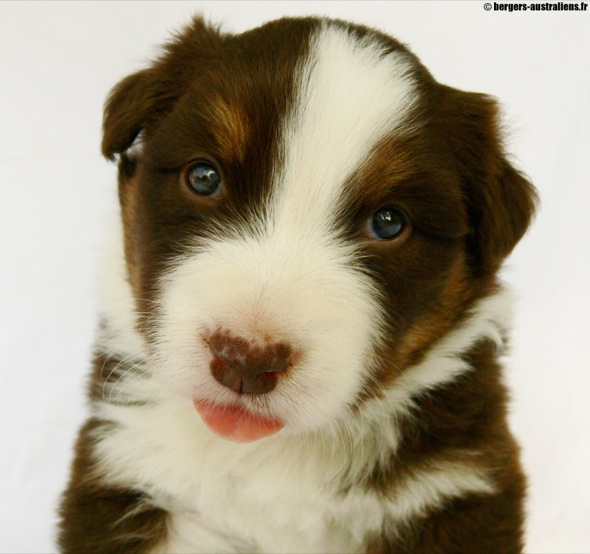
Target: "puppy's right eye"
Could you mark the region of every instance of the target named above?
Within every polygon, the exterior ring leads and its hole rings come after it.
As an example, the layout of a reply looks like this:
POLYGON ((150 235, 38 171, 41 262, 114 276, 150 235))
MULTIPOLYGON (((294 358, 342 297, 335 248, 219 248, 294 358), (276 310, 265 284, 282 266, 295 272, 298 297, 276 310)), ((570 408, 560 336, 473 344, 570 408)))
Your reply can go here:
POLYGON ((185 171, 184 176, 184 180, 190 189, 194 192, 202 196, 213 197, 220 193, 222 185, 222 178, 220 173, 214 165, 208 162, 201 161, 191 164, 185 171))

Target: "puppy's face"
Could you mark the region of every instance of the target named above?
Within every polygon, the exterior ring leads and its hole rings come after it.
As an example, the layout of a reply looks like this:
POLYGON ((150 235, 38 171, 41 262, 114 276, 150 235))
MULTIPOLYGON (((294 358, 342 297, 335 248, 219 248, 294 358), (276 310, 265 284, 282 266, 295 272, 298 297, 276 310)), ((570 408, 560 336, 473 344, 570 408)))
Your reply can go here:
POLYGON ((237 440, 257 439, 284 427, 286 432, 304 432, 331 425, 367 399, 395 386, 396 378, 459 320, 471 304, 491 289, 495 271, 525 230, 532 212, 531 186, 503 159, 497 136, 494 104, 489 99, 438 85, 410 52, 393 40, 365 29, 314 20, 281 20, 241 35, 222 35, 197 21, 168 47, 165 56, 152 67, 125 79, 113 92, 106 109, 103 149, 108 158, 120 153, 120 189, 129 277, 135 296, 140 329, 149 344, 151 371, 170 389, 194 402, 206 422, 219 434, 237 440))

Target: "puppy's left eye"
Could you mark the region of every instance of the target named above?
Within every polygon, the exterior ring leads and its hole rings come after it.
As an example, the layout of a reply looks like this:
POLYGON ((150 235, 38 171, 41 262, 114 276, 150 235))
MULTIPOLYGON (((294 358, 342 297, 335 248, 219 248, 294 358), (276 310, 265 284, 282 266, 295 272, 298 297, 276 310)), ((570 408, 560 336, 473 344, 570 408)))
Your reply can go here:
POLYGON ((407 226, 407 221, 405 215, 399 209, 392 207, 386 207, 379 210, 373 214, 368 223, 369 230, 372 236, 380 240, 392 240, 402 235, 407 226))
POLYGON ((214 196, 219 192, 222 186, 222 178, 220 173, 214 165, 208 162, 196 162, 188 167, 185 171, 184 179, 189 187, 196 193, 200 195, 209 197, 214 196))

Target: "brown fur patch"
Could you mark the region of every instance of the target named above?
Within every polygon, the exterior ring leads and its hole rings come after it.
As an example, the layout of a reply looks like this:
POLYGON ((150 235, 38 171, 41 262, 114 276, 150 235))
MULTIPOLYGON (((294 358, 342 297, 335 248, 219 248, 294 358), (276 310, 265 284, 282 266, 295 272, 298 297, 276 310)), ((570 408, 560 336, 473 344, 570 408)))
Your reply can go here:
POLYGON ((97 477, 98 473, 93 461, 93 451, 94 435, 105 423, 91 418, 82 429, 76 447, 76 453, 72 468, 70 483, 63 497, 60 508, 61 525, 58 540, 60 551, 66 554, 129 554, 146 552, 160 543, 166 537, 166 512, 151 505, 148 498, 140 492, 107 486, 97 477))
POLYGON ((213 122, 219 129, 220 143, 220 150, 224 159, 234 159, 238 161, 243 161, 246 152, 249 135, 249 126, 244 112, 237 103, 230 104, 220 96, 216 96, 210 104, 210 115, 213 122))
POLYGON ((482 341, 464 356, 473 369, 458 380, 442 386, 417 398, 415 411, 396 423, 402 431, 402 443, 386 465, 376 465, 372 472, 368 472, 364 486, 380 491, 393 490, 409 474, 417 469, 435 466, 440 461, 456 461, 461 467, 465 464, 486 469, 497 492, 489 495, 474 495, 461 499, 449 501, 440 509, 431 510, 423 517, 400 528, 394 525, 380 537, 368 538, 368 552, 389 552, 397 554, 423 553, 461 553, 496 552, 510 554, 522 552, 523 499, 525 492, 525 482, 519 463, 519 450, 506 424, 506 393, 500 379, 494 344, 482 341))

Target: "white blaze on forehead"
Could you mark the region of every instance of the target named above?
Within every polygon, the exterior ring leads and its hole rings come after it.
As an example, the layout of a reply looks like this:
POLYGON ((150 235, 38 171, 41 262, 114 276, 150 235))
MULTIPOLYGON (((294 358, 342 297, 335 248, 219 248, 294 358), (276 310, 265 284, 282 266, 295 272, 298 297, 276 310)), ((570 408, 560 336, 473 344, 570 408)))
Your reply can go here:
POLYGON ((384 46, 369 38, 358 39, 343 28, 325 25, 312 40, 309 56, 297 77, 299 85, 292 108, 283 127, 281 150, 283 166, 278 168, 275 195, 278 219, 286 218, 296 224, 327 221, 338 207, 338 202, 346 182, 386 134, 396 131, 401 133, 411 114, 416 97, 416 87, 410 74, 412 66, 405 53, 400 51, 386 53, 384 46))

